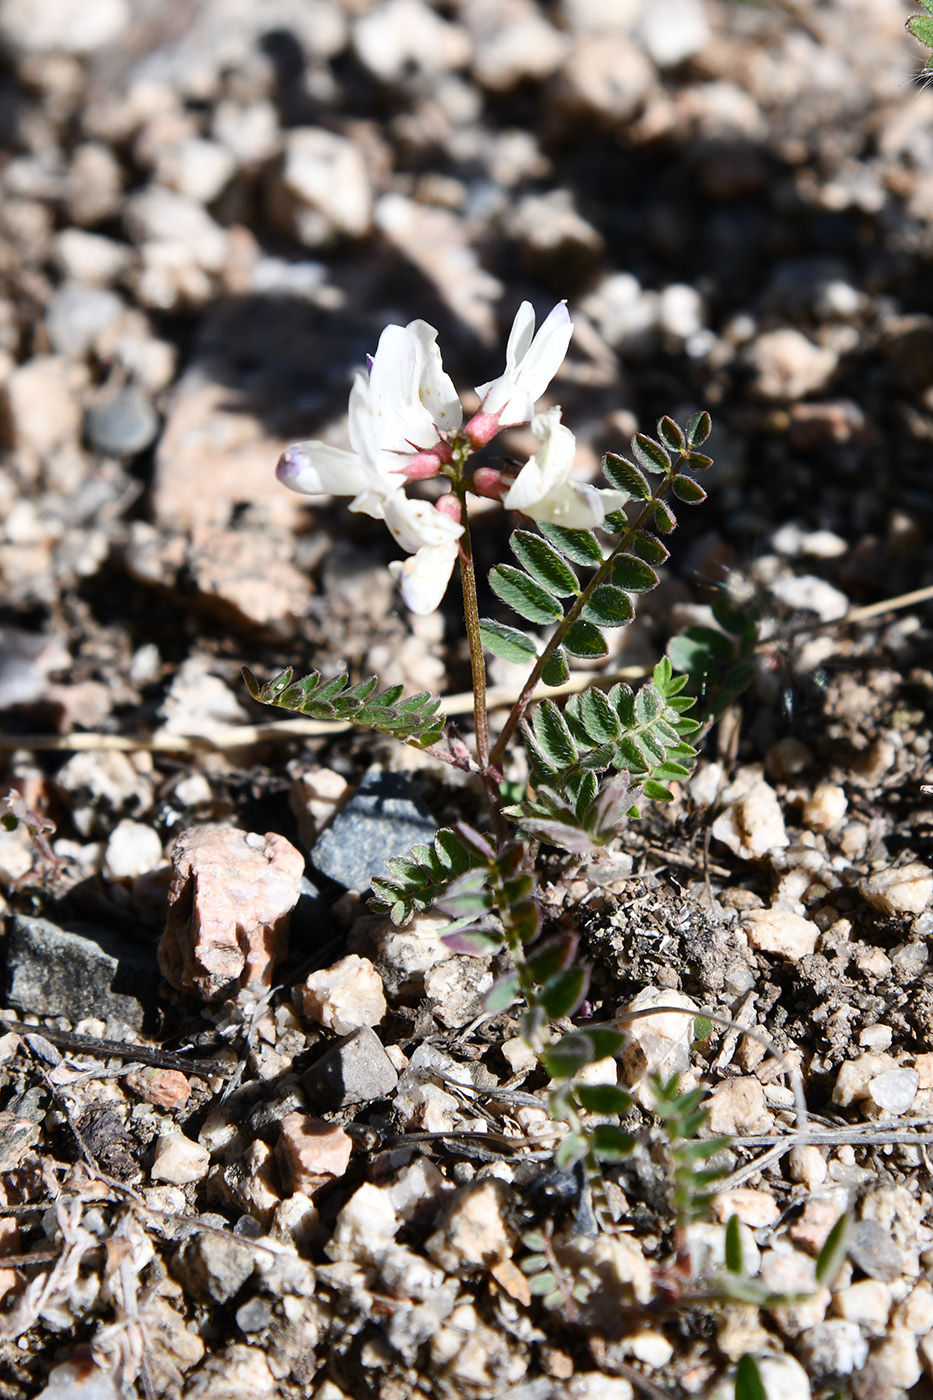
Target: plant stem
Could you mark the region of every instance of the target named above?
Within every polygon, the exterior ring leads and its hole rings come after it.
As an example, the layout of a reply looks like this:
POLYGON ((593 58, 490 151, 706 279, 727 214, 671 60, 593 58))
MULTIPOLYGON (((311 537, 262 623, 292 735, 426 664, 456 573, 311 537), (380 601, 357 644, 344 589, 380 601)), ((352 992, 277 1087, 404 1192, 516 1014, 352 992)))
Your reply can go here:
POLYGON ((473 686, 473 708, 477 758, 493 819, 500 849, 510 837, 503 813, 496 769, 490 764, 490 751, 485 661, 481 636, 473 552, 465 485, 459 484, 455 488, 461 507, 461 518, 463 533, 460 539, 460 570, 466 631, 469 649, 473 686))

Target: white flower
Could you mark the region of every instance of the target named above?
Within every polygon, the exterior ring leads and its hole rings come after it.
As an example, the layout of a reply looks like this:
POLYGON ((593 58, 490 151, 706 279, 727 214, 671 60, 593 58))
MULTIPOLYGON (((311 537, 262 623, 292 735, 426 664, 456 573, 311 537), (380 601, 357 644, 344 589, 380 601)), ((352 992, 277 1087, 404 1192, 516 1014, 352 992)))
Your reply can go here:
POLYGON ((462 421, 462 409, 450 378, 444 373, 435 329, 419 319, 405 327, 389 326, 383 332, 368 372, 357 370, 349 399, 349 432, 351 452, 316 440, 294 444, 281 456, 276 473, 283 483, 302 494, 353 495, 350 509, 382 519, 384 500, 403 486, 406 468, 415 456, 438 446, 441 434, 458 429, 462 421))
POLYGON ((448 585, 459 550, 458 541, 464 526, 428 502, 408 499, 403 492, 397 492, 385 501, 385 520, 394 538, 412 557, 404 561, 395 561, 388 566, 398 585, 403 600, 413 613, 428 614, 439 606, 448 585))
POLYGON ((535 312, 530 303, 523 301, 515 317, 507 345, 505 373, 497 379, 476 387, 482 402, 481 413, 498 415, 499 427, 503 428, 529 422, 534 414, 534 406, 563 362, 573 333, 573 327, 565 302, 558 303, 551 311, 535 335, 535 312))
POLYGON ((533 519, 574 529, 587 529, 602 525, 606 514, 622 507, 628 498, 625 493, 608 489, 598 489, 590 485, 569 479, 576 450, 574 434, 560 422, 561 410, 556 407, 534 416, 531 429, 543 446, 524 466, 503 500, 505 508, 523 513, 533 519))

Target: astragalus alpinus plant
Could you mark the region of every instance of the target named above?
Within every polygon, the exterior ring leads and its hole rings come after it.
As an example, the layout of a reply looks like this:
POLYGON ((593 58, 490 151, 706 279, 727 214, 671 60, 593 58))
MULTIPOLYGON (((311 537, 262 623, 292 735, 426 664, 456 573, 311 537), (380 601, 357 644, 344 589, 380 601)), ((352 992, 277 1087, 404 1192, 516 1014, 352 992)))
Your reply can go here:
POLYGON ((581 1069, 623 1048, 623 1032, 585 1024, 559 1035, 553 1024, 578 1012, 588 993, 589 969, 578 959, 576 936, 544 930, 534 870, 538 842, 561 848, 573 867, 616 840, 643 801, 669 801, 668 782, 688 776, 696 754, 689 741, 699 724, 688 715, 693 703, 665 658, 640 690, 591 684, 560 706, 550 697, 533 704, 539 686, 559 686, 569 678, 568 657, 596 663, 608 653, 604 632, 632 622, 637 596, 653 588, 669 552, 661 540, 675 528, 674 501, 698 505, 706 496, 689 471, 704 471, 712 461, 700 451, 711 427, 707 413, 696 414, 684 429, 662 417, 656 439, 636 434, 629 459, 609 452, 601 464, 608 485, 598 488, 572 478, 576 442, 558 407, 535 409, 567 352, 573 329, 565 304, 556 305, 536 332, 533 308, 523 302, 510 332, 504 373, 478 388, 481 408, 468 420, 442 363, 434 329, 422 321, 385 328, 367 370, 357 370, 349 400, 350 451, 312 440, 289 447, 278 464, 279 480, 301 493, 350 496, 350 509, 383 520, 408 557, 390 566, 406 606, 420 614, 438 608, 458 562, 473 681, 475 749, 445 731, 438 700, 425 693, 404 698, 401 685, 379 691, 376 676, 351 685, 345 673, 295 680, 290 669, 262 686, 246 672, 250 692, 260 701, 317 718, 346 720, 392 735, 482 779, 491 817, 487 835, 465 824, 439 830, 432 846, 417 846, 373 884, 375 903, 399 925, 434 904, 455 920, 443 936, 456 951, 485 955, 507 945, 514 967, 488 993, 487 1008, 498 1011, 520 1002, 520 1028, 551 1079, 551 1110, 570 1128, 557 1153, 559 1167, 617 1159, 633 1145, 616 1120, 631 1107, 622 1089, 578 1082, 581 1069), (488 575, 492 590, 522 621, 547 630, 547 638, 479 616, 470 519, 470 496, 497 499, 517 520, 509 542, 516 562, 498 564, 488 575), (527 677, 498 734, 492 735, 487 707, 484 650, 529 667, 527 677), (528 423, 541 446, 515 474, 476 462, 477 456, 503 429, 528 423), (506 806, 501 793, 502 764, 510 743, 526 747, 532 779, 524 801, 506 806), (407 485, 430 478, 446 480, 450 489, 433 504, 407 494, 407 485))

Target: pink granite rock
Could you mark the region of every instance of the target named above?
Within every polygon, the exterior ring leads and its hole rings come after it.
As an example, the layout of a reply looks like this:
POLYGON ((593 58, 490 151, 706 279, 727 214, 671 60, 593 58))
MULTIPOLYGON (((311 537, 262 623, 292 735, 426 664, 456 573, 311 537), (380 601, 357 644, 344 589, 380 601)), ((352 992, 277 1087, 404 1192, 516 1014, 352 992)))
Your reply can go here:
POLYGON ((294 1112, 283 1118, 277 1148, 277 1154, 293 1191, 299 1191, 310 1196, 321 1185, 346 1173, 352 1150, 352 1140, 340 1125, 328 1123, 300 1112, 294 1112))
POLYGON ((208 825, 188 829, 179 835, 172 852, 173 874, 169 890, 169 908, 165 931, 159 946, 159 964, 164 975, 173 986, 213 1002, 235 993, 239 987, 255 983, 269 984, 275 967, 287 955, 289 916, 299 897, 305 859, 285 838, 273 833, 261 835, 227 827, 208 825))

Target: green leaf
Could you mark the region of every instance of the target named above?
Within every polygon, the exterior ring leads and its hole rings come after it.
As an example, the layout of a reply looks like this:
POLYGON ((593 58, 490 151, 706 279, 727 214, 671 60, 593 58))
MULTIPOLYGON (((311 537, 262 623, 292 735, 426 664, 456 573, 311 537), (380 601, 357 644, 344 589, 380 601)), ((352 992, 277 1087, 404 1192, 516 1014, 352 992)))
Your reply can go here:
POLYGON ((649 500, 652 494, 651 486, 639 468, 620 455, 608 452, 602 459, 602 470, 607 480, 614 489, 625 492, 634 500, 649 500))
POLYGON ((744 1268, 744 1263, 739 1217, 733 1213, 728 1219, 725 1230, 725 1262, 727 1270, 735 1274, 742 1275, 744 1268))
POLYGON ((834 1225, 818 1255, 815 1270, 817 1283, 830 1288, 843 1264, 847 1252, 850 1218, 845 1212, 834 1225))
POLYGON ((489 872, 481 867, 465 873, 449 884, 443 892, 438 894, 433 902, 442 912, 455 919, 466 918, 477 918, 493 909, 496 903, 488 885, 489 872))
POLYGON ((713 464, 713 458, 699 452, 691 451, 686 454, 682 463, 683 466, 688 466, 697 471, 704 471, 710 468, 713 464))
MULTIPOLYGON (((539 1250, 524 1257, 520 1262, 519 1267, 523 1273, 530 1275, 539 1273, 547 1267, 547 1256, 539 1250)), ((526 1245, 533 1238, 540 1239, 542 1250, 545 1242, 543 1236, 529 1234, 521 1238, 526 1245)))
POLYGON ((584 999, 589 986, 590 974, 588 967, 578 966, 556 974, 546 982, 539 992, 539 1001, 548 1017, 553 1020, 572 1015, 584 999))
POLYGON ((563 640, 564 649, 572 656, 589 660, 601 659, 608 654, 608 647, 597 627, 590 622, 579 618, 569 628, 563 640))
POLYGON ((581 1069, 595 1059, 603 1057, 595 1054, 591 1037, 580 1031, 569 1033, 541 1053, 541 1063, 550 1077, 559 1080, 572 1078, 581 1069))
POLYGON ((671 487, 674 494, 678 499, 688 504, 700 504, 707 499, 707 493, 698 483, 688 476, 679 473, 671 478, 671 487))
POLYGON ((536 898, 514 904, 508 912, 509 925, 516 936, 524 943, 530 942, 537 937, 541 927, 542 915, 540 906, 536 898))
POLYGON ((534 1274, 529 1280, 529 1290, 534 1296, 548 1295, 555 1289, 557 1282, 555 1275, 550 1271, 534 1274))
POLYGON ((296 682, 290 667, 262 686, 249 668, 243 668, 244 679, 251 695, 259 702, 322 720, 339 720, 374 729, 421 747, 428 747, 439 740, 444 730, 444 716, 437 714, 441 702, 424 692, 402 699, 402 685, 392 686, 377 694, 378 679, 374 676, 347 689, 347 676, 343 673, 326 680, 316 669, 296 682))
POLYGON ((518 664, 533 661, 537 656, 535 644, 523 633, 516 629, 488 619, 483 619, 480 623, 480 632, 483 645, 490 653, 503 659, 518 664))
POLYGON ((618 1054, 624 1047, 626 1043, 626 1036, 623 1032, 609 1029, 600 1028, 582 1030, 575 1033, 589 1040, 591 1048, 591 1061, 597 1061, 618 1054))
POLYGON ((655 526, 664 534, 670 533, 677 525, 676 517, 664 501, 656 501, 653 510, 655 526))
POLYGON ((671 555, 666 547, 656 536, 645 531, 638 531, 632 538, 632 550, 640 558, 653 565, 663 565, 671 555))
POLYGON ((735 1400, 768 1400, 768 1396, 761 1378, 757 1363, 751 1355, 747 1354, 741 1357, 737 1365, 735 1383, 735 1400))
MULTIPOLYGON (((906 22, 906 26, 909 31, 916 39, 929 48, 933 49, 933 19, 917 15, 909 18, 906 22)), ((921 4, 925 0, 920 0, 921 4)))
POLYGON ((656 587, 659 581, 657 573, 650 565, 632 554, 623 553, 616 556, 613 561, 611 577, 614 585, 629 592, 638 593, 646 592, 656 587))
POLYGON ((551 654, 542 670, 541 678, 545 685, 554 686, 562 685, 569 679, 569 669, 564 650, 558 646, 551 654))
POLYGON ((489 572, 489 582, 496 595, 522 617, 529 621, 537 623, 551 623, 563 619, 563 609, 548 590, 536 583, 528 574, 510 565, 497 565, 489 572))
POLYGON ((632 440, 631 444, 633 453, 639 466, 643 469, 654 474, 669 473, 671 469, 671 460, 669 454, 662 445, 645 435, 638 433, 632 440))
POLYGON ((588 1111, 600 1114, 621 1116, 627 1113, 631 1107, 631 1097, 621 1089, 611 1084, 600 1084, 598 1085, 578 1085, 575 1089, 575 1095, 581 1107, 588 1111))
POLYGON ((663 416, 658 423, 658 436, 665 448, 676 454, 681 454, 685 451, 686 443, 683 432, 674 420, 667 416, 663 416))
POLYGON ((709 1017, 705 1016, 699 1016, 695 1019, 693 1032, 695 1040, 704 1043, 710 1039, 713 1029, 713 1024, 709 1017))
POLYGON ((527 970, 536 983, 542 983, 558 972, 569 967, 576 953, 578 942, 576 935, 570 933, 550 939, 528 956, 526 964, 527 970))
POLYGON ((577 749, 566 722, 561 712, 553 701, 545 698, 535 709, 532 722, 534 735, 537 745, 551 768, 558 770, 574 763, 577 756, 577 749))
POLYGON ((619 718, 603 692, 594 686, 583 692, 579 702, 579 713, 588 736, 598 744, 609 743, 617 739, 621 731, 619 718))
POLYGON ((582 610, 583 619, 602 628, 624 626, 630 623, 634 617, 634 609, 630 600, 625 592, 611 584, 601 584, 592 590, 582 610))
POLYGON ((510 546, 528 574, 540 584, 558 597, 577 595, 579 591, 579 582, 575 574, 556 551, 541 536, 517 529, 510 537, 510 546))
POLYGON ((591 1136, 592 1147, 598 1157, 603 1161, 616 1162, 622 1160, 633 1152, 635 1145, 635 1138, 614 1124, 598 1124, 592 1129, 591 1136))
POLYGON ((710 415, 704 411, 693 415, 687 424, 686 437, 688 447, 692 449, 701 446, 706 440, 711 430, 711 422, 710 415))
MULTIPOLYGON (((372 882, 373 897, 370 905, 378 911, 388 912, 396 925, 406 922, 416 910, 427 910, 457 877, 463 877, 481 857, 469 849, 459 835, 447 827, 437 832, 432 848, 424 845, 416 846, 409 856, 391 859, 387 864, 387 876, 374 878, 372 882)), ((473 872, 481 881, 488 878, 485 869, 473 872)))
POLYGON ((574 530, 551 524, 542 524, 541 529, 546 538, 567 558, 578 564, 591 567, 598 567, 603 561, 603 554, 601 546, 592 532, 585 530, 574 530))
POLYGON ((652 779, 646 779, 642 785, 642 792, 644 797, 652 801, 661 802, 669 802, 673 800, 673 793, 662 784, 652 779))
POLYGON ((578 1161, 586 1156, 588 1145, 586 1137, 580 1133, 571 1133, 562 1140, 557 1149, 554 1160, 558 1170, 567 1171, 578 1161))
POLYGON ((506 1010, 516 1000, 520 993, 520 987, 518 974, 513 972, 497 980, 486 994, 483 1001, 484 1008, 487 1012, 496 1013, 506 1010))

